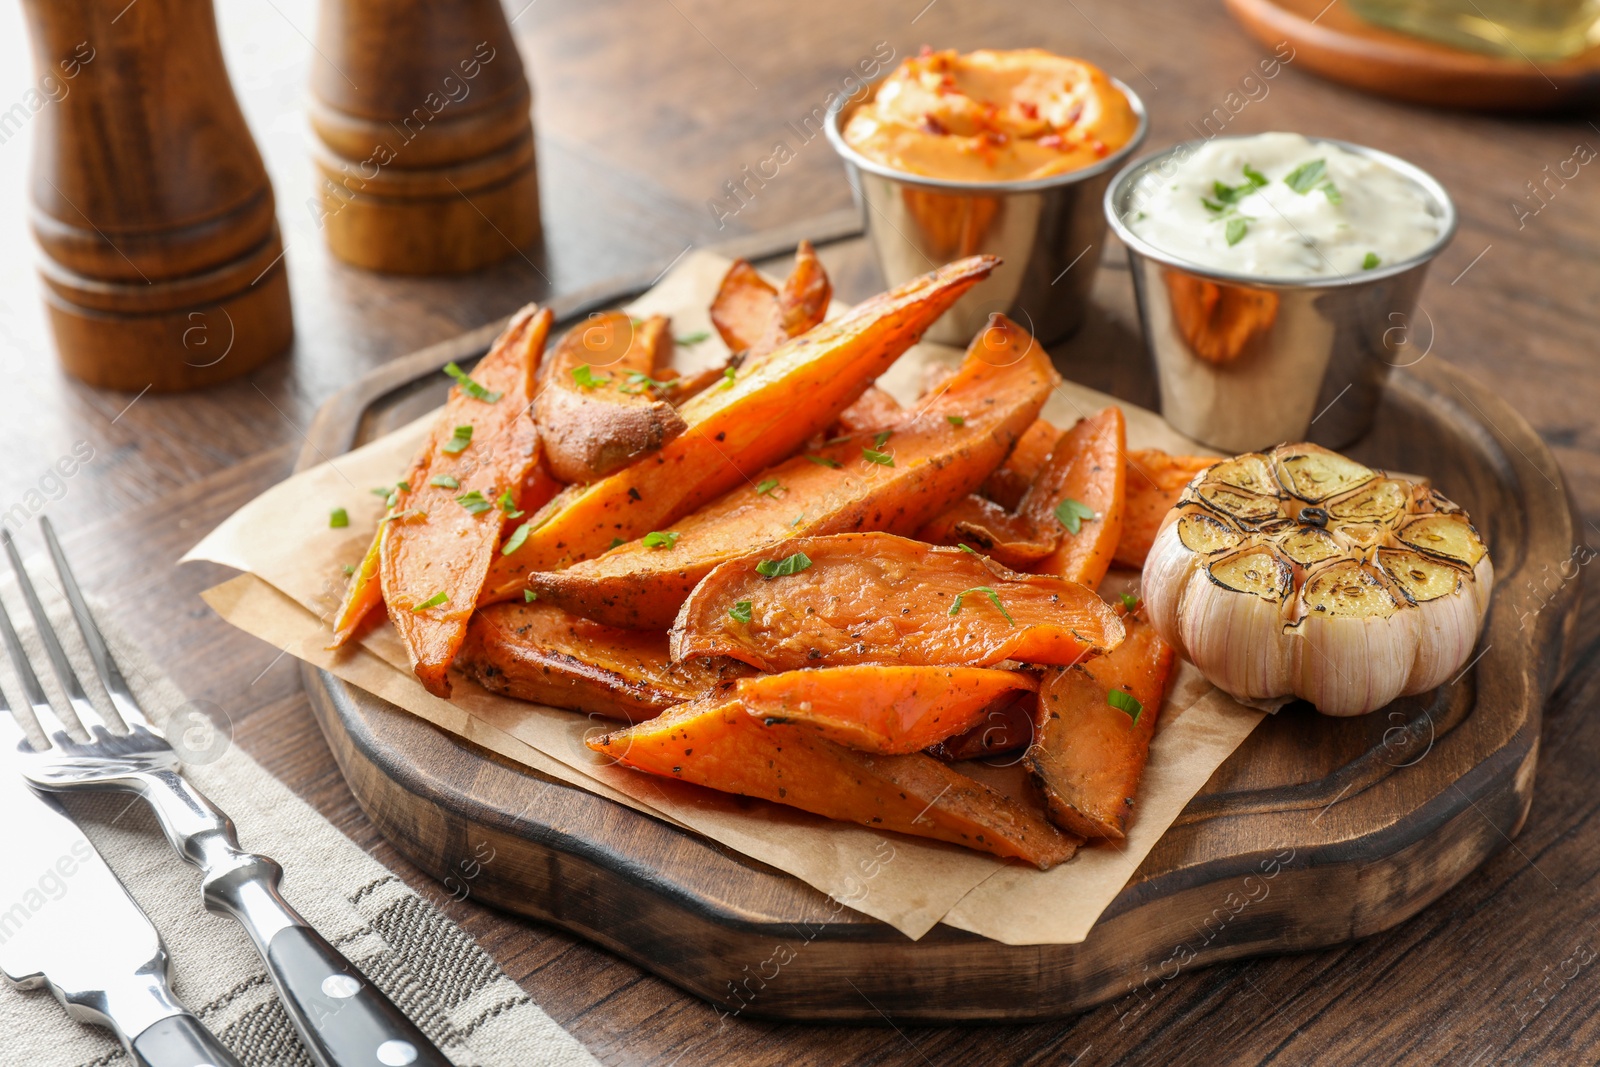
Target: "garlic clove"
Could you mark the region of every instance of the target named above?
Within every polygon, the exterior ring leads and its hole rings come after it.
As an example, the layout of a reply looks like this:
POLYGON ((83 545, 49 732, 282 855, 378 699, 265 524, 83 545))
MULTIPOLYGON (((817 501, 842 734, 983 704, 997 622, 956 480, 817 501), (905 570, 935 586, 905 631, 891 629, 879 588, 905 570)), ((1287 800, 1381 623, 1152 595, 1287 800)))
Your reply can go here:
POLYGON ((1279 481, 1285 491, 1308 503, 1315 504, 1332 498, 1366 483, 1376 476, 1374 471, 1339 454, 1316 445, 1302 444, 1278 447, 1274 452, 1279 481))
POLYGON ((1397 533, 1397 539, 1403 544, 1428 554, 1455 561, 1469 567, 1474 567, 1488 552, 1477 532, 1462 513, 1426 515, 1407 522, 1397 533))
POLYGON ((1307 578, 1300 595, 1300 620, 1295 627, 1295 693, 1313 703, 1322 713, 1335 716, 1356 716, 1383 706, 1402 694, 1410 677, 1419 642, 1417 612, 1401 610, 1403 604, 1372 568, 1349 559, 1328 564, 1307 578))
POLYGON ((1195 488, 1195 496, 1198 501, 1218 513, 1246 525, 1251 525, 1275 520, 1280 517, 1281 505, 1275 497, 1253 494, 1222 483, 1207 482, 1195 488))
POLYGON ((1221 483, 1257 496, 1278 496, 1280 489, 1269 458, 1259 453, 1248 453, 1220 462, 1196 477, 1210 483, 1221 483))
POLYGON ((1376 523, 1392 527, 1404 518, 1410 497, 1410 485, 1393 479, 1382 477, 1329 504, 1327 511, 1332 518, 1347 522, 1376 523))
POLYGON ((1237 595, 1192 595, 1182 609, 1179 626, 1198 663, 1204 660, 1215 674, 1214 683, 1244 700, 1270 699, 1283 694, 1293 681, 1293 648, 1281 638, 1285 608, 1293 593, 1293 566, 1268 546, 1256 545, 1213 561, 1204 573, 1208 582, 1237 595))
POLYGON ((1478 631, 1479 619, 1476 597, 1462 595, 1464 584, 1474 579, 1458 566, 1406 549, 1383 549, 1378 552, 1378 565, 1390 581, 1418 610, 1419 643, 1417 656, 1403 691, 1407 694, 1424 692, 1446 682, 1472 649, 1478 631))

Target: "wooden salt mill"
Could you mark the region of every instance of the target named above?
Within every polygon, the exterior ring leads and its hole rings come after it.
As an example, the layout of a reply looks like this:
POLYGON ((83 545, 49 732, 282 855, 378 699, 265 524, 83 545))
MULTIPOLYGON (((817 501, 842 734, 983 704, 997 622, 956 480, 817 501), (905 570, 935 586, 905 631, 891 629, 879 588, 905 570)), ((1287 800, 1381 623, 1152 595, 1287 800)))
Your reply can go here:
POLYGON ((211 0, 143 0, 131 5, 103 0, 24 0, 39 84, 58 86, 35 117, 31 188, 33 232, 43 251, 40 273, 59 358, 68 372, 94 386, 125 390, 179 390, 209 385, 246 373, 290 346, 293 331, 287 276, 270 183, 230 85, 222 57, 211 0))
POLYGON ((458 273, 479 269, 516 254, 538 236, 540 227, 529 85, 499 0, 322 0, 316 47, 328 62, 314 63, 311 112, 320 195, 318 218, 333 253, 346 262, 373 270, 410 274, 458 273))

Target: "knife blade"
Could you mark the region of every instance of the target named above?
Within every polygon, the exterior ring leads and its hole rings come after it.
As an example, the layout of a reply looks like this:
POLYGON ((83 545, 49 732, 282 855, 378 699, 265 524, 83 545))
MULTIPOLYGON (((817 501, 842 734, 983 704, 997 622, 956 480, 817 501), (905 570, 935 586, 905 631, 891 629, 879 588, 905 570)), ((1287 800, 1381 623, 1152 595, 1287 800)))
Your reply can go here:
POLYGON ((47 986, 74 1019, 112 1029, 140 1067, 239 1067, 238 1062, 173 995, 168 980, 168 954, 154 926, 82 831, 55 799, 35 794, 18 774, 0 773, 0 825, 6 826, 4 862, 0 862, 0 974, 23 990, 47 986))

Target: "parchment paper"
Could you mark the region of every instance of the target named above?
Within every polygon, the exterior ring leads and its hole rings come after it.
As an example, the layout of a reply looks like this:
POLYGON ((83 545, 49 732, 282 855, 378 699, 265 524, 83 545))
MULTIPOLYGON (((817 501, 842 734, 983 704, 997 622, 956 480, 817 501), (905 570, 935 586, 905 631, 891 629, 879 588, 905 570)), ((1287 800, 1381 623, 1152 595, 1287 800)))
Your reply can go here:
MULTIPOLYGON (((583 746, 584 735, 607 728, 604 720, 495 696, 456 676, 451 700, 432 697, 411 677, 403 649, 387 623, 373 630, 358 648, 328 652, 328 622, 346 584, 342 567, 358 563, 384 507, 372 490, 401 478, 431 419, 431 415, 351 452, 295 475, 240 509, 187 554, 247 572, 205 594, 207 602, 227 621, 438 726, 534 770, 696 832, 797 877, 843 904, 918 938, 940 921, 1010 944, 1079 943, 1181 809, 1264 716, 1225 697, 1184 663, 1162 708, 1129 837, 1119 845, 1095 844, 1052 872, 1042 872, 954 846, 832 821, 767 802, 726 795, 620 768, 583 746), (342 506, 350 514, 349 528, 329 528, 329 512, 342 506)), ((710 327, 706 307, 728 262, 708 253, 694 253, 627 310, 670 313, 678 336, 710 327)), ((959 362, 959 350, 919 344, 878 382, 905 403, 917 398, 928 362, 959 362)), ((1125 404, 1130 447, 1202 452, 1154 414, 1125 404)), ((1114 400, 1067 382, 1051 398, 1044 415, 1063 427, 1114 400)), ((719 361, 726 352, 716 336, 680 354, 686 370, 719 361)))

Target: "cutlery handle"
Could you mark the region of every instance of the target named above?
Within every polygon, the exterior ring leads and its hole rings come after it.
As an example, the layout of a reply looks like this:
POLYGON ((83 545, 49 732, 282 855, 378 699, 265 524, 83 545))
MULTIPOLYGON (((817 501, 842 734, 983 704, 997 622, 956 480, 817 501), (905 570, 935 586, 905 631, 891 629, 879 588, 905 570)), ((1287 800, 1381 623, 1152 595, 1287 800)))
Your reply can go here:
POLYGON ((272 940, 266 957, 284 1006, 302 1034, 312 1034, 313 1058, 328 1064, 393 1064, 420 1067, 449 1067, 449 1061, 430 1043, 417 1027, 322 936, 306 925, 282 929, 272 940))
POLYGON ((149 1026, 130 1043, 134 1061, 140 1067, 240 1067, 239 1061, 191 1014, 181 1013, 163 1019, 149 1026))
POLYGON ((317 1067, 391 1067, 450 1067, 448 1060, 392 1002, 290 906, 277 888, 283 869, 271 858, 241 850, 232 820, 176 771, 164 770, 136 775, 138 791, 147 799, 171 844, 189 861, 203 870, 202 894, 208 910, 230 913, 250 934, 297 1032, 317 1067))

